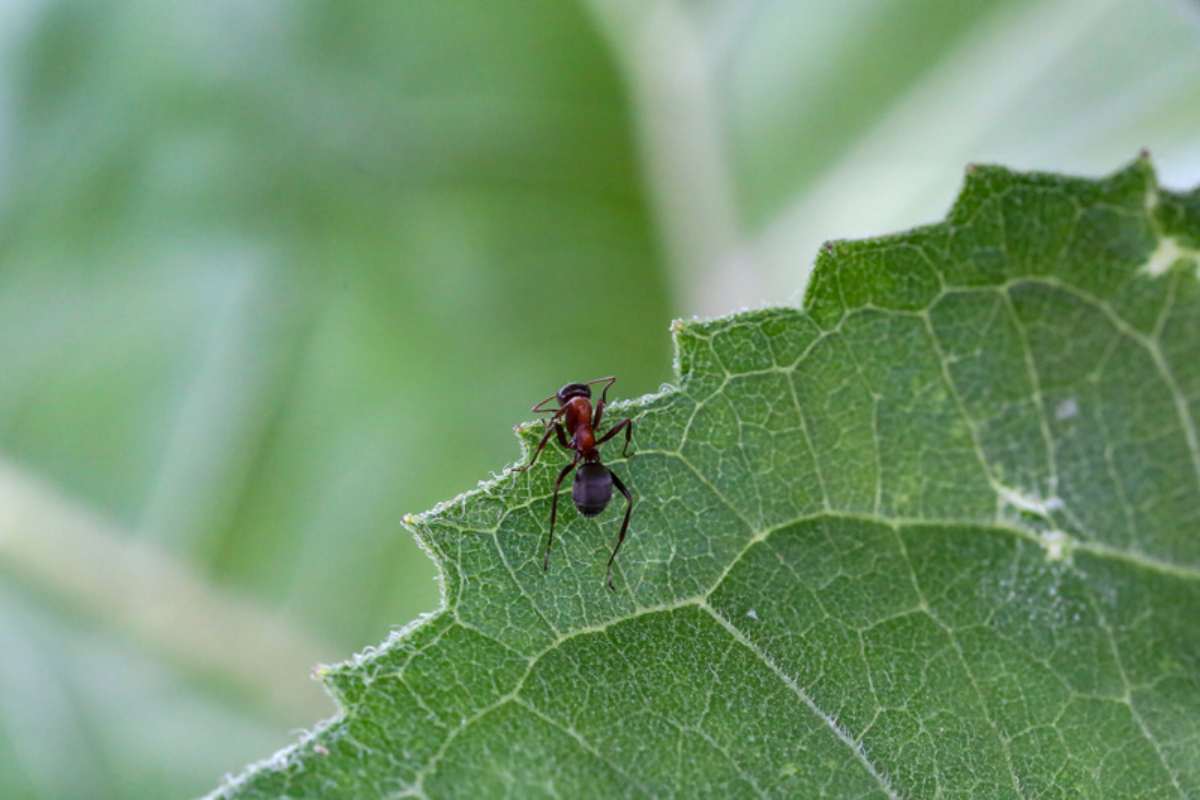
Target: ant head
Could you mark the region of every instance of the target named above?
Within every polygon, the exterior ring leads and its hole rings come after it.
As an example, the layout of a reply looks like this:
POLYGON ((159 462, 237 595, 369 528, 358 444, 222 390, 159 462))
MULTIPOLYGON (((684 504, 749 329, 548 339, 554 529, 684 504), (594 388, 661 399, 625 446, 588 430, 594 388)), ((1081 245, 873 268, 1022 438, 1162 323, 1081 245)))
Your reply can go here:
POLYGON ((565 385, 559 389, 556 396, 560 406, 564 405, 573 398, 580 396, 590 398, 592 393, 590 388, 587 384, 581 383, 571 383, 565 385))

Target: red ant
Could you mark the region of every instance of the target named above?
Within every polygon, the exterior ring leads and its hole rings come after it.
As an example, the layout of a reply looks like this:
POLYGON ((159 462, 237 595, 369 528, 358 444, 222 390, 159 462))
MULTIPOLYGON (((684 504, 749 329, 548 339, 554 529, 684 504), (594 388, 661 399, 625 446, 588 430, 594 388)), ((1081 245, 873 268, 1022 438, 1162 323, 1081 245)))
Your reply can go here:
POLYGON ((554 412, 545 421, 547 429, 534 451, 529 463, 515 469, 521 472, 533 466, 552 435, 556 435, 560 446, 574 454, 571 462, 561 470, 555 482, 550 517, 550 529, 543 561, 543 570, 547 571, 557 511, 558 496, 561 484, 568 474, 578 466, 572 489, 572 498, 578 511, 586 517, 596 516, 604 510, 610 501, 614 485, 626 497, 627 505, 616 545, 608 561, 606 583, 610 590, 614 590, 612 579, 613 563, 627 533, 633 501, 631 494, 615 473, 601 463, 598 447, 621 432, 625 430, 625 443, 621 456, 626 457, 632 433, 632 419, 623 419, 597 440, 596 436, 605 408, 607 391, 617 378, 611 376, 582 383, 569 383, 531 408, 534 413, 554 412), (593 411, 591 400, 591 385, 605 383, 600 398, 593 411), (543 408, 554 399, 559 404, 557 409, 543 408), (563 424, 572 434, 569 441, 563 424))

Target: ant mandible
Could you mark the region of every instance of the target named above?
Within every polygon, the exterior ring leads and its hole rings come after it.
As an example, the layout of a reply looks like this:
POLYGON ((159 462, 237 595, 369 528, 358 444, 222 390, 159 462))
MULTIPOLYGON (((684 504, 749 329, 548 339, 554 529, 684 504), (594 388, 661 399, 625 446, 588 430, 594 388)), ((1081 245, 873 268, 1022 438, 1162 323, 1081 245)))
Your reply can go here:
POLYGON ((545 421, 547 430, 535 449, 529 462, 514 471, 523 471, 533 466, 552 435, 556 435, 559 445, 573 454, 572 461, 560 471, 554 486, 550 517, 550 529, 543 560, 543 570, 547 571, 557 512, 558 495, 563 481, 570 472, 578 467, 572 487, 572 498, 577 509, 584 516, 591 517, 600 514, 611 501, 613 485, 625 496, 627 504, 616 545, 607 563, 606 585, 613 591, 612 570, 614 561, 627 533, 633 502, 631 494, 615 473, 601 463, 598 447, 624 430, 625 440, 622 456, 626 457, 632 433, 632 419, 623 419, 597 440, 596 434, 601 422, 606 403, 606 393, 617 379, 611 376, 582 383, 569 383, 531 408, 534 413, 554 412, 545 421), (591 385, 605 384, 593 414, 591 385), (557 400, 558 409, 545 408, 546 403, 557 400), (571 431, 569 441, 565 431, 571 431))

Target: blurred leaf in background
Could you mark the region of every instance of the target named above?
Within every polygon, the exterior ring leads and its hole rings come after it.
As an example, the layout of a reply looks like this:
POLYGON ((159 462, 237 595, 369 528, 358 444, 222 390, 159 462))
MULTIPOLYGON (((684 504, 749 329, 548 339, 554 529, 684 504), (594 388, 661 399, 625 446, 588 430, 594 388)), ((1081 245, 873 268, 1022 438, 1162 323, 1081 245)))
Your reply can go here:
POLYGON ((113 796, 182 794, 207 788, 219 774, 287 742, 290 729, 333 712, 316 683, 300 687, 312 696, 263 703, 272 680, 306 684, 315 659, 339 660, 438 603, 432 565, 399 526, 399 517, 463 490, 516 454, 511 428, 536 400, 568 379, 617 372, 623 394, 653 390, 669 373, 669 303, 639 182, 627 108, 612 61, 582 10, 550 0, 516 3, 500 15, 489 4, 53 3, 29 7, 22 36, 6 41, 6 162, 0 282, 0 435, 10 486, 29 473, 56 490, 10 489, 8 503, 30 506, 0 536, 6 587, 0 617, 23 656, 0 675, 0 796, 113 796), (307 641, 287 651, 251 646, 255 632, 233 644, 252 665, 212 664, 202 625, 230 628, 247 605, 277 610, 263 625, 288 626, 307 641), (156 574, 177 561, 214 595, 177 610, 174 633, 143 622, 123 599, 171 608, 179 585, 156 574), (130 543, 158 555, 131 585, 77 592, 95 567, 129 574, 130 543), (45 531, 61 502, 86 507, 108 523, 89 534, 67 522, 45 531), (62 550, 57 571, 34 569, 52 542, 62 550), (232 596, 231 619, 202 619, 197 605, 219 609, 232 596), (130 685, 142 671, 167 688, 139 693, 130 685), (179 737, 162 738, 161 725, 179 726, 179 737), (48 718, 44 698, 62 713, 48 718))
POLYGON ((1190 4, 1071 0, 1050 3, 760 2, 603 0, 378 4, 9 0, 0 6, 0 577, 0 797, 181 796, 210 788, 216 777, 291 740, 290 730, 333 712, 306 674, 316 660, 340 660, 437 603, 432 566, 397 525, 400 516, 456 494, 517 455, 510 430, 531 403, 567 380, 618 373, 620 396, 650 391, 669 375, 669 317, 796 297, 795 274, 825 238, 875 233, 941 217, 967 160, 1097 173, 1149 146, 1168 186, 1200 179, 1200 27, 1190 4))

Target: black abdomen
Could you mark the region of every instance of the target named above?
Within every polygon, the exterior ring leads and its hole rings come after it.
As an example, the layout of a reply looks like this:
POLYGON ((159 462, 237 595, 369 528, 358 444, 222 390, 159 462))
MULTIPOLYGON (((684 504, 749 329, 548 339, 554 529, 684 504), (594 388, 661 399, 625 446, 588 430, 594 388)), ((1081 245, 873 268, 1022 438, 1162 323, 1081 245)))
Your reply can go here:
POLYGON ((597 463, 585 463, 577 469, 572 488, 572 498, 579 512, 585 516, 594 516, 604 511, 612 496, 613 485, 612 477, 607 468, 597 463))

